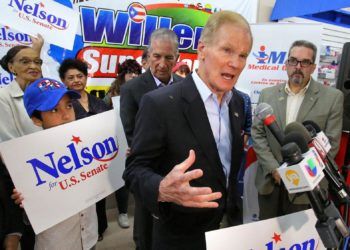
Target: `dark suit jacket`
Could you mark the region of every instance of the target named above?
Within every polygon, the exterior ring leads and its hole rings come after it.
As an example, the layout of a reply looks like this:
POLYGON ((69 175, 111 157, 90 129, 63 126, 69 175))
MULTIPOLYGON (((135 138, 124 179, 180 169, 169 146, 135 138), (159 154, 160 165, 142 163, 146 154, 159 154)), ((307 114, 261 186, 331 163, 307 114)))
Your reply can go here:
MULTIPOLYGON (((151 73, 149 70, 142 74, 138 77, 131 80, 127 82, 121 86, 120 103, 120 115, 123 125, 127 141, 130 147, 132 141, 134 128, 135 128, 135 119, 137 112, 139 108, 140 101, 144 94, 153 90, 157 89, 157 86, 151 73)), ((184 79, 174 74, 173 77, 174 83, 184 79)))
POLYGON ((242 130, 245 119, 243 109, 243 99, 235 91, 229 106, 232 138, 232 161, 228 189, 226 185, 226 179, 203 102, 190 74, 184 81, 169 87, 159 89, 145 95, 141 102, 139 111, 137 115, 133 142, 131 148, 132 154, 127 160, 127 167, 124 173, 124 179, 134 194, 160 220, 154 220, 153 231, 153 249, 205 249, 205 243, 204 232, 218 228, 225 210, 232 211, 230 207, 235 203, 236 195, 235 185, 237 172, 240 166, 243 150, 242 130), (187 158, 190 149, 195 150, 196 160, 189 170, 202 169, 204 173, 203 177, 191 182, 191 186, 211 187, 214 192, 218 191, 224 194, 219 201, 219 208, 213 209, 205 209, 187 208, 171 203, 161 203, 157 202, 159 184, 163 177, 171 171, 174 166, 187 158))
POLYGON ((22 214, 23 212, 21 208, 17 205, 14 202, 10 197, 14 186, 7 170, 1 159, 0 160, 0 244, 1 242, 0 249, 2 246, 2 242, 6 234, 13 233, 22 233, 24 226, 22 219, 22 214))

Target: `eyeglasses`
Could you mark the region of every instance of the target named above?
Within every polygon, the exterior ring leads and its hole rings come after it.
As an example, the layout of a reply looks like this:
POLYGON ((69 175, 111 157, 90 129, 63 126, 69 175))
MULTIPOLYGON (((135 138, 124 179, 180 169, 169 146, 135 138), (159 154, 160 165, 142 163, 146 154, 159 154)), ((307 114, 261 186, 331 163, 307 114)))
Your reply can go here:
POLYGON ((31 64, 31 63, 35 63, 33 64, 37 65, 41 66, 43 64, 43 60, 41 59, 33 59, 35 60, 29 59, 21 59, 17 61, 24 66, 27 66, 31 64))
POLYGON ((293 66, 297 66, 299 62, 300 64, 300 66, 303 67, 307 67, 313 64, 313 62, 310 62, 312 61, 306 59, 301 61, 300 61, 295 58, 292 57, 287 60, 288 65, 293 66))

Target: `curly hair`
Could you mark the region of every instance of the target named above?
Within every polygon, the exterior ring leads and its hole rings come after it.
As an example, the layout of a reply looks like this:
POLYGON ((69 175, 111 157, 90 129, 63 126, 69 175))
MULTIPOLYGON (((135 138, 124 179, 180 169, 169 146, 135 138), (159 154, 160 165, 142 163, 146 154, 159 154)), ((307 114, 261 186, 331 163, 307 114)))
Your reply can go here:
POLYGON ((31 48, 31 47, 23 45, 13 46, 1 59, 0 62, 1 67, 6 71, 9 73, 11 73, 8 67, 8 64, 13 62, 14 57, 22 50, 24 49, 31 48))
POLYGON ((75 69, 81 72, 86 76, 88 75, 88 67, 87 63, 79 59, 75 58, 67 58, 69 59, 65 59, 61 64, 58 70, 60 78, 63 79, 64 79, 65 75, 66 74, 68 70, 75 69))
POLYGON ((142 68, 138 62, 136 60, 132 59, 128 59, 123 62, 123 63, 118 65, 118 71, 116 79, 112 82, 111 86, 108 92, 109 94, 110 92, 111 96, 115 96, 120 94, 120 89, 121 85, 125 83, 125 75, 128 73, 133 72, 131 73, 141 74, 142 72, 142 68))

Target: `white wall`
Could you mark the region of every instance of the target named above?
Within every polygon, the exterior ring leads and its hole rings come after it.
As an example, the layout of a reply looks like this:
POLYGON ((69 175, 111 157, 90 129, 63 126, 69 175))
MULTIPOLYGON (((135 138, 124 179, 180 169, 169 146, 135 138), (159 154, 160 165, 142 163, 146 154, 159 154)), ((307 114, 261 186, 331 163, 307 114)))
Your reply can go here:
MULTIPOLYGON (((322 38, 322 45, 329 46, 333 49, 337 51, 341 51, 345 42, 350 42, 350 29, 330 24, 322 23, 323 27, 322 38)), ((259 0, 258 9, 258 23, 266 22, 270 22, 270 16, 276 0, 259 0)), ((321 23, 303 18, 293 17, 292 18, 288 18, 278 21, 280 22, 303 23, 321 23)))
POLYGON ((258 23, 269 22, 270 22, 270 16, 275 3, 275 0, 259 0, 258 9, 258 23))

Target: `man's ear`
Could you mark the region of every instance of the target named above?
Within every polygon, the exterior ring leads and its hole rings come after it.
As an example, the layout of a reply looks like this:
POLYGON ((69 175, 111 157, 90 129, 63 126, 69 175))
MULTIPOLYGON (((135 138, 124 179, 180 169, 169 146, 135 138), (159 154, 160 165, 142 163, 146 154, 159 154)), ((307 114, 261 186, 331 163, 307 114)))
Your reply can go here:
POLYGON ((205 45, 202 41, 199 41, 198 45, 197 50, 198 59, 200 60, 204 60, 205 56, 205 55, 204 51, 206 46, 205 45))
POLYGON ((38 119, 38 118, 33 116, 32 118, 31 116, 31 118, 33 122, 36 126, 41 127, 43 126, 43 124, 42 120, 38 119))

